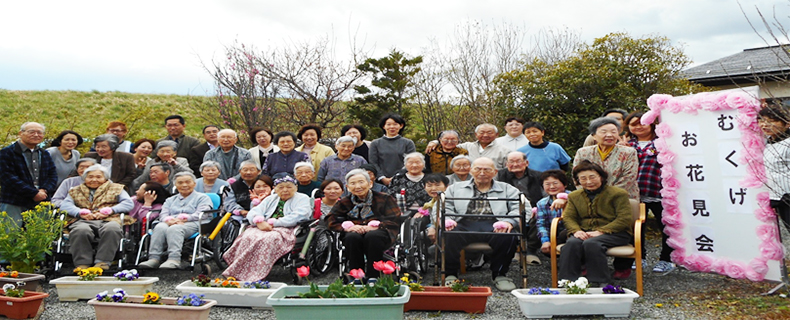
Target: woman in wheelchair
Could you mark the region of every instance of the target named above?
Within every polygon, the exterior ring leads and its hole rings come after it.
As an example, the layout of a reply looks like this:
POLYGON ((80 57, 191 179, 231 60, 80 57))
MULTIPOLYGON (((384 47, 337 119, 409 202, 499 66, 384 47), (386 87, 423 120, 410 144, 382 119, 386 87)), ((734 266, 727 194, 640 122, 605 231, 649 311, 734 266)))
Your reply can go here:
POLYGON ((399 232, 399 224, 397 220, 401 213, 394 199, 386 194, 371 191, 372 183, 367 171, 363 169, 356 169, 349 172, 345 177, 347 189, 352 194, 341 199, 335 204, 327 218, 329 229, 341 233, 345 247, 344 253, 348 258, 349 270, 366 267, 365 273, 373 275, 378 273, 373 267, 373 262, 383 260, 383 254, 395 241, 399 232))
POLYGON ((297 192, 297 180, 287 174, 282 174, 282 176, 274 180, 275 193, 267 197, 257 206, 248 212, 247 218, 251 225, 247 229, 233 245, 224 256, 229 265, 222 275, 227 277, 231 276, 241 281, 256 281, 266 278, 276 261, 285 254, 291 251, 295 243, 294 229, 302 222, 311 219, 311 209, 310 198, 306 195, 297 192))
POLYGON ((180 267, 183 241, 199 231, 201 223, 211 220, 211 215, 203 215, 202 220, 200 216, 202 212, 212 210, 213 206, 211 199, 205 194, 195 191, 196 177, 190 172, 180 172, 175 175, 175 185, 178 193, 170 197, 164 202, 159 217, 159 222, 153 229, 149 252, 149 259, 138 266, 142 268, 151 268, 176 269, 180 267), (160 259, 165 252, 165 244, 167 248, 167 260, 160 265, 160 259))
POLYGON ((334 178, 330 178, 323 181, 319 189, 323 197, 319 199, 321 199, 321 204, 320 209, 322 216, 327 215, 340 198, 344 192, 343 185, 342 181, 334 178))
MULTIPOLYGON (((88 268, 91 264, 104 270, 108 270, 118 248, 123 234, 119 213, 129 212, 133 207, 133 202, 124 189, 124 185, 114 183, 109 179, 110 173, 106 168, 100 165, 94 165, 86 168, 83 174, 84 183, 69 190, 68 195, 61 204, 60 209, 66 212, 70 216, 69 221, 74 221, 68 226, 70 241, 70 252, 73 258, 74 265, 81 268, 88 268), (98 244, 94 257, 93 242, 98 244)), ((133 223, 133 219, 128 217, 124 222, 133 223)))
POLYGON ((423 171, 425 168, 425 162, 424 155, 417 152, 413 152, 404 156, 404 162, 405 172, 400 171, 393 177, 389 186, 389 194, 394 197, 402 191, 400 190, 405 190, 405 203, 401 205, 401 209, 409 210, 407 212, 401 212, 405 215, 408 214, 410 215, 417 211, 422 205, 431 200, 431 196, 425 191, 424 180, 425 175, 423 171))

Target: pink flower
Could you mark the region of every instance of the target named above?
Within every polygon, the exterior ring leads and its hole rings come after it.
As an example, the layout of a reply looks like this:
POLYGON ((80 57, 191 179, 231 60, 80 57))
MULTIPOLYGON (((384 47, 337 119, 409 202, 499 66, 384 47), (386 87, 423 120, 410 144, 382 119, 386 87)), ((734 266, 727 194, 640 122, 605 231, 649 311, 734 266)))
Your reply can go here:
POLYGON ((361 269, 352 269, 354 270, 350 270, 349 275, 356 279, 361 279, 365 277, 365 274, 363 270, 361 269))
POLYGON ((759 221, 766 223, 769 223, 775 221, 776 215, 776 213, 770 208, 767 209, 763 208, 759 208, 755 210, 755 215, 759 221))
POLYGON ((676 190, 679 188, 680 184, 680 182, 675 178, 668 178, 670 179, 665 179, 663 182, 663 187, 666 189, 672 190, 676 190))
POLYGON ((663 203, 665 207, 666 206, 677 207, 679 204, 677 200, 678 199, 670 198, 665 198, 667 199, 663 199, 663 203))
POLYGON ((254 198, 251 200, 251 204, 253 207, 259 205, 261 201, 261 200, 257 198, 254 198))
POLYGON ((273 218, 271 218, 267 220, 267 223, 272 226, 274 225, 277 219, 273 218))
POLYGON ((714 101, 710 98, 715 98, 715 96, 709 93, 700 93, 694 94, 691 98, 691 104, 703 110, 711 110, 714 101))
POLYGON ((666 179, 674 177, 674 170, 663 170, 662 168, 660 176, 662 179, 666 179))
POLYGON ((749 265, 754 271, 760 274, 765 275, 769 270, 765 258, 761 257, 757 257, 750 262, 749 265))
POLYGON ((652 124, 655 120, 660 114, 660 112, 656 110, 651 110, 647 112, 640 118, 640 122, 644 125, 647 125, 652 124))
POLYGON ((754 104, 753 100, 756 100, 748 94, 744 92, 740 91, 730 92, 725 98, 726 105, 728 105, 730 109, 736 109, 744 107, 748 107, 754 104))
POLYGON ((678 113, 684 110, 684 102, 681 100, 677 98, 672 98, 674 99, 669 100, 666 105, 666 110, 667 110, 673 113, 678 113))
POLYGON ((671 95, 663 94, 653 94, 647 99, 647 103, 650 109, 655 110, 660 110, 664 108, 666 103, 673 97, 671 95))
POLYGON ((672 136, 672 132, 670 126, 666 123, 661 123, 656 126, 656 134, 660 137, 664 138, 672 136))
POLYGON ((417 212, 419 212, 417 213, 423 216, 429 216, 430 214, 429 210, 423 208, 419 208, 417 212))
POLYGON ((445 222, 445 227, 447 228, 451 228, 456 226, 457 224, 454 220, 450 219, 446 219, 445 222))
POLYGON ((370 221, 369 221, 367 225, 371 227, 373 227, 378 228, 380 224, 380 221, 376 220, 372 220, 370 221))
POLYGON ((393 261, 377 261, 379 262, 374 262, 373 266, 375 270, 379 271, 384 274, 387 275, 394 273, 398 268, 395 265, 393 261))
POLYGON ((341 227, 345 230, 347 230, 355 225, 352 221, 344 221, 341 225, 341 227))
POLYGON ((763 241, 759 246, 760 251, 763 256, 771 260, 781 260, 783 256, 783 250, 782 245, 774 241, 763 241))
POLYGON ((668 148, 668 146, 665 139, 663 138, 659 138, 654 141, 654 142, 655 147, 657 148, 659 152, 663 152, 667 150, 668 148))
POLYGON ((104 215, 109 215, 113 213, 113 210, 109 207, 104 207, 99 210, 100 213, 104 215))
POLYGON ((685 239, 684 239, 680 237, 676 237, 672 238, 669 238, 667 241, 667 245, 669 245, 671 247, 677 249, 686 247, 685 246, 685 239))
POLYGON ((726 266, 725 269, 726 274, 732 278, 737 279, 741 279, 745 277, 745 267, 741 262, 735 261, 729 261, 726 266))
POLYGON ((236 182, 237 180, 235 178, 231 177, 232 178, 227 179, 227 182, 230 184, 232 184, 236 182))
POLYGON ((307 277, 310 273, 310 268, 307 266, 302 266, 298 268, 297 269, 297 273, 298 277, 302 278, 307 277))
POLYGON ((239 209, 235 209, 237 210, 233 210, 232 213, 234 215, 241 215, 241 214, 239 209))
POLYGON ((720 274, 725 275, 727 274, 726 270, 728 265, 727 261, 723 260, 724 259, 720 259, 713 262, 710 268, 711 271, 720 274))
POLYGON ((266 219, 262 216, 255 216, 253 219, 253 223, 257 224, 265 221, 266 219))
POLYGON ((182 213, 177 216, 178 219, 185 221, 189 220, 189 215, 185 214, 182 213))
POLYGON ((746 272, 746 278, 750 280, 751 281, 758 282, 764 280, 764 275, 758 273, 752 269, 747 269, 746 272))
POLYGON ((680 265, 687 265, 683 250, 681 249, 676 249, 670 254, 671 260, 680 265))
POLYGON ((84 208, 79 210, 79 215, 86 215, 91 214, 91 210, 84 208))
POLYGON ((498 221, 493 224, 493 228, 498 230, 507 229, 509 223, 501 221, 498 221))
POLYGON ((667 150, 664 151, 658 154, 657 159, 660 164, 665 165, 669 165, 673 164, 675 160, 675 156, 676 156, 674 152, 667 150))

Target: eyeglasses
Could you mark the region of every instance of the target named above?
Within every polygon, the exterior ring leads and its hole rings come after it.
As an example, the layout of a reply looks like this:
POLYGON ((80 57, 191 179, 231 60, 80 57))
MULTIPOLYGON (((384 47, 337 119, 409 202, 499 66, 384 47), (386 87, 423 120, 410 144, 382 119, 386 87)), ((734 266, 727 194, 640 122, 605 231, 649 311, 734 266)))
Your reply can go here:
POLYGON ((33 129, 29 130, 21 131, 29 135, 34 135, 43 136, 44 134, 44 132, 39 130, 34 130, 33 129))
POLYGON ((495 169, 491 168, 475 167, 471 169, 473 170, 471 171, 480 172, 491 173, 495 171, 495 169))
POLYGON ((441 139, 441 142, 450 143, 457 143, 460 141, 456 139, 441 139))
POLYGON ((119 133, 126 132, 126 130, 120 129, 109 129, 108 131, 111 133, 119 133))
POLYGON ((556 182, 544 182, 543 185, 545 187, 552 187, 559 186, 562 184, 558 181, 554 181, 556 182))

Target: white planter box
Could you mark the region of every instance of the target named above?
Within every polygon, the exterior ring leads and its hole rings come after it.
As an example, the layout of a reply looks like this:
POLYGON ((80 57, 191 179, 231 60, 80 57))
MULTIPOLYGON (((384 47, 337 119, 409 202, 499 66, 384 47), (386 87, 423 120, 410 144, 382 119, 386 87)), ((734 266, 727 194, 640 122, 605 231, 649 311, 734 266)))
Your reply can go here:
POLYGON ((186 295, 190 293, 200 294, 204 294, 206 299, 216 300, 218 306, 245 307, 250 307, 254 309, 265 309, 270 310, 273 308, 268 303, 268 297, 279 288, 287 286, 284 282, 270 282, 271 288, 267 289, 228 288, 210 287, 200 287, 195 285, 191 280, 187 280, 178 285, 175 289, 181 291, 182 295, 186 295))
POLYGON ((639 297, 638 294, 628 289, 624 289, 626 293, 622 294, 603 294, 601 288, 589 288, 587 294, 565 294, 565 289, 553 289, 560 291, 560 295, 532 295, 528 294, 529 289, 517 289, 510 292, 518 299, 520 307, 525 316, 529 318, 550 318, 555 315, 603 315, 607 317, 629 317, 633 299, 639 297))
POLYGON ((121 281, 109 276, 100 276, 91 281, 79 281, 77 276, 68 276, 49 281, 56 286, 59 301, 70 301, 87 300, 95 298, 96 294, 105 291, 111 292, 116 288, 123 288, 128 295, 136 295, 140 296, 144 295, 146 291, 153 291, 153 284, 160 279, 157 277, 142 277, 133 281, 121 281))

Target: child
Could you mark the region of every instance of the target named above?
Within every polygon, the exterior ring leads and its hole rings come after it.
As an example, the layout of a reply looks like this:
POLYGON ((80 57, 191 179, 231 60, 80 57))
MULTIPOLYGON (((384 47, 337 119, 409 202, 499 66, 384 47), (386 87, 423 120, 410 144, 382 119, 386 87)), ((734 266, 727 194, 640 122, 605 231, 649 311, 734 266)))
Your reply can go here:
MULTIPOLYGON (((536 224, 538 231, 538 236, 542 244, 540 251, 545 254, 550 254, 550 228, 553 219, 561 216, 561 210, 552 210, 551 205, 556 198, 567 199, 566 186, 569 182, 565 173, 560 170, 549 170, 542 173, 540 178, 542 182, 544 190, 549 196, 543 198, 536 203, 536 224)), ((565 243, 567 237, 567 233, 561 221, 558 226, 557 243, 565 243)))
POLYGON ((547 141, 544 141, 545 128, 540 122, 527 122, 524 126, 524 134, 529 142, 524 146, 517 150, 527 155, 530 169, 541 172, 553 169, 557 169, 568 170, 571 158, 567 153, 559 144, 547 141))

